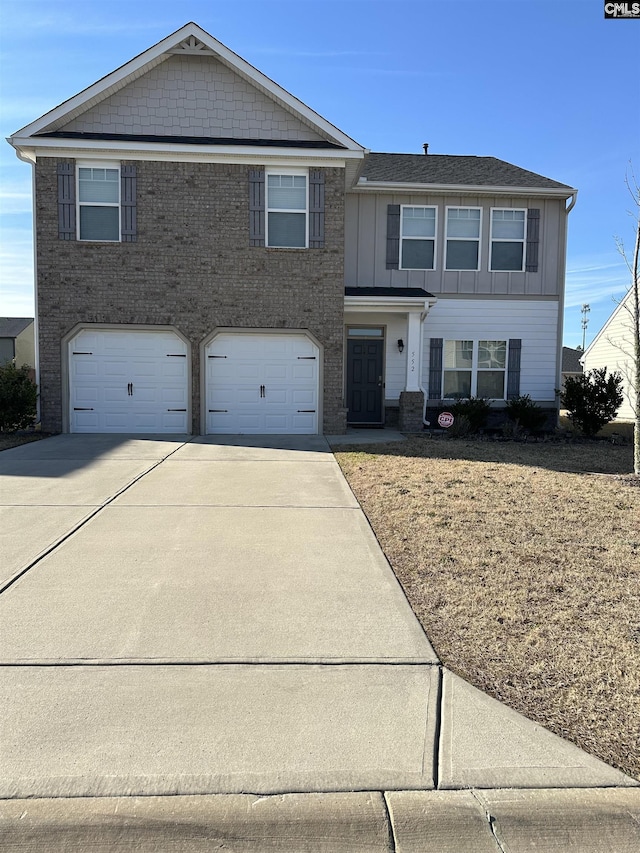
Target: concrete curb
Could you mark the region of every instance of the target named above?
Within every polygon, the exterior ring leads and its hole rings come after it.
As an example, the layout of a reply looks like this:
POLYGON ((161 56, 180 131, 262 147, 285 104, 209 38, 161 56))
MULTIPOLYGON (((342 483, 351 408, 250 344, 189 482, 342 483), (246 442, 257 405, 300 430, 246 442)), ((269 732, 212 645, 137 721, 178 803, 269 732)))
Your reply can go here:
POLYGON ((101 853, 135 850, 141 853, 165 853, 169 850, 197 853, 219 848, 234 853, 403 853, 507 853, 537 849, 550 853, 633 853, 640 848, 640 790, 614 788, 610 789, 569 789, 366 792, 286 795, 281 796, 227 795, 179 797, 38 799, 3 801, 0 810, 0 845, 13 851, 43 850, 52 853, 90 850, 101 853))

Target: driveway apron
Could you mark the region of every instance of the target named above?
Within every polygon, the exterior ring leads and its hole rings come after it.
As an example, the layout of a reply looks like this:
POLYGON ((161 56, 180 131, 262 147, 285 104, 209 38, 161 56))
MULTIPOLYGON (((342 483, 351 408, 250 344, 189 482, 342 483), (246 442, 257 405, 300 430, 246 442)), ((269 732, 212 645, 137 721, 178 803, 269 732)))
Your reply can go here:
POLYGON ((13 530, 0 600, 2 685, 0 797, 313 791, 400 788, 426 789, 434 787, 434 748, 440 684, 438 661, 323 438, 136 439, 120 436, 61 436, 1 454, 3 530, 13 530))

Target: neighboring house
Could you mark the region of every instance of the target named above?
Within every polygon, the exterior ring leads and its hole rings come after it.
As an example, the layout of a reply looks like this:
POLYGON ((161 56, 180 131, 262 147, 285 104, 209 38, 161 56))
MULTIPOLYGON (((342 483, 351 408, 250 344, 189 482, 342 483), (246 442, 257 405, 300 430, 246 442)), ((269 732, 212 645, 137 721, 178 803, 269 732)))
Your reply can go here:
POLYGON ((565 383, 567 378, 575 378, 583 374, 583 370, 582 365, 580 360, 583 355, 583 350, 566 347, 562 347, 562 382, 561 386, 564 390, 565 383))
POLYGON ((0 365, 13 361, 19 368, 26 364, 33 369, 35 368, 35 351, 34 318, 0 317, 0 365))
POLYGON ((608 374, 619 370, 623 379, 623 402, 615 418, 619 421, 630 421, 635 418, 634 403, 635 395, 634 368, 632 360, 634 344, 633 339, 632 291, 630 289, 585 351, 581 359, 585 372, 598 368, 606 367, 608 374))
POLYGON ((491 157, 372 154, 194 24, 189 24, 10 137, 19 157, 35 166, 37 283, 42 429, 78 432, 340 433, 347 423, 377 426, 395 409, 402 429, 422 429, 424 410, 430 419, 457 396, 482 395, 503 406, 506 398, 526 393, 555 415, 559 382, 567 216, 577 193, 572 188, 491 157))

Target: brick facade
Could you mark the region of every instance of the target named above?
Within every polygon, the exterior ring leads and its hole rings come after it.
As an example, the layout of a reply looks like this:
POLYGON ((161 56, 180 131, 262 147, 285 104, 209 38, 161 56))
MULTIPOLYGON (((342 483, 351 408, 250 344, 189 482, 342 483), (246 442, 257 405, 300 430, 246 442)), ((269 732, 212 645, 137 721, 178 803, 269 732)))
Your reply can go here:
POLYGON ((193 433, 200 433, 200 343, 217 327, 308 329, 324 347, 324 433, 344 432, 346 419, 342 396, 343 368, 344 236, 344 169, 325 168, 325 249, 273 249, 249 246, 249 166, 139 161, 137 165, 137 241, 123 244, 58 240, 56 158, 38 158, 36 169, 36 216, 41 415, 43 430, 55 432, 63 430, 62 338, 79 323, 172 325, 191 342, 192 362, 193 433))

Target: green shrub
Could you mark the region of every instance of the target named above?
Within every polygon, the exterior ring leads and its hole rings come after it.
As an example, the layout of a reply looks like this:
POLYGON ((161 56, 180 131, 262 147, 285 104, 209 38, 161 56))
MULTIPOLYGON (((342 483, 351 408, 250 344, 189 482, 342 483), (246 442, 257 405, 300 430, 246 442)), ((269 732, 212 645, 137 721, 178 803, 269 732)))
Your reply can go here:
POLYGON ((564 389, 561 393, 561 402, 564 408, 568 410, 568 418, 585 436, 593 436, 608 423, 613 420, 623 401, 622 387, 622 375, 618 372, 611 373, 607 378, 607 367, 593 369, 580 376, 566 378, 564 389))
POLYGON ((486 399, 470 397, 456 401, 450 408, 450 410, 456 420, 460 419, 464 417, 468 423, 468 430, 471 434, 479 432, 485 428, 487 423, 489 413, 491 407, 486 399))
POLYGON ((506 408, 507 417, 518 427, 527 432, 535 432, 541 430, 545 424, 546 420, 546 415, 534 401, 532 401, 530 395, 523 395, 507 401, 506 408))
POLYGON ((36 415, 37 387, 30 377, 30 369, 28 365, 17 368, 12 362, 0 367, 0 431, 6 431, 10 432, 32 426, 36 415))

